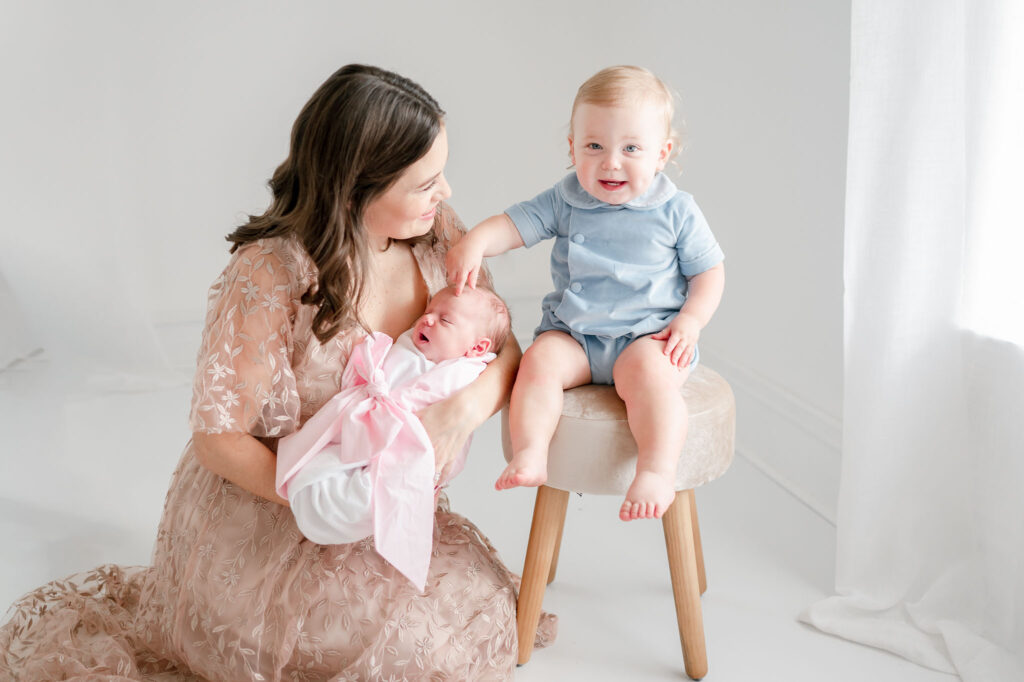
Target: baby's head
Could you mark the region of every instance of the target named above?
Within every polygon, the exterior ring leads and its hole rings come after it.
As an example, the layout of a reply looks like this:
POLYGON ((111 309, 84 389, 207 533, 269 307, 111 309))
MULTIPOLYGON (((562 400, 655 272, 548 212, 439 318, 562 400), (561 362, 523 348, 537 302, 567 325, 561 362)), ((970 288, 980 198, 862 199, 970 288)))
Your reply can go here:
POLYGON ((477 357, 489 352, 498 354, 510 335, 510 318, 507 306, 496 294, 485 288, 464 288, 461 294, 456 296, 453 287, 448 287, 436 293, 430 300, 424 313, 415 323, 412 336, 414 344, 427 359, 436 362, 459 357, 477 357))
POLYGON ((572 109, 569 137, 569 154, 582 187, 595 198, 613 205, 623 204, 645 193, 656 175, 671 158, 678 136, 672 127, 674 104, 672 93, 660 79, 648 70, 634 66, 617 66, 604 69, 587 80, 578 90, 572 109))

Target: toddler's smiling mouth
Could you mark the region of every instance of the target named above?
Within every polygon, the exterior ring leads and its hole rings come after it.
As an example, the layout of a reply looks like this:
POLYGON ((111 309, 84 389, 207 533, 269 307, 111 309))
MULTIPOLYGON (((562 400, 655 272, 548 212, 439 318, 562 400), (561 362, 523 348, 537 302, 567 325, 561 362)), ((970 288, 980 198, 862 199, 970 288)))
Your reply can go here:
POLYGON ((603 188, 610 190, 616 190, 626 185, 626 181, 599 180, 599 182, 603 188))

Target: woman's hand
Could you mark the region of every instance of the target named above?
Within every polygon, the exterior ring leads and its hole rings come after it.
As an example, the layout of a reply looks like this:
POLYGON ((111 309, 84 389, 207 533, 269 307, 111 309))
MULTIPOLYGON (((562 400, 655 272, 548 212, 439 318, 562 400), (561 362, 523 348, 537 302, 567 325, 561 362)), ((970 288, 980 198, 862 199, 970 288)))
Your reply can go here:
POLYGON ((453 465, 472 432, 500 409, 508 400, 522 353, 515 337, 510 337, 502 350, 473 383, 446 399, 429 406, 417 413, 435 449, 435 469, 440 484, 447 482, 450 477, 453 465))
POLYGON ((429 436, 435 451, 435 468, 438 484, 443 485, 448 479, 454 462, 472 433, 475 426, 473 418, 464 408, 460 393, 440 402, 427 406, 417 414, 429 436))

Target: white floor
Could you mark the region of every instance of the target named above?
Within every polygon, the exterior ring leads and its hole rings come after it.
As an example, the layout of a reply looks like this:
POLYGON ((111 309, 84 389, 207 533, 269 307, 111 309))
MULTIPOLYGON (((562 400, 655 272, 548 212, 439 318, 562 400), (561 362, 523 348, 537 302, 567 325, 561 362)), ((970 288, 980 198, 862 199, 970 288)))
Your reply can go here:
MULTIPOLYGON (((169 477, 187 437, 188 383, 146 392, 67 390, 67 377, 39 356, 0 372, 3 475, 0 479, 0 609, 40 583, 103 563, 147 564, 169 477)), ((796 621, 800 609, 831 592, 835 529, 739 457, 725 477, 697 491, 708 578, 703 607, 711 681, 785 680, 796 682, 872 680, 878 682, 945 682, 953 677, 918 667, 887 653, 828 637, 796 621)), ((684 680, 661 523, 617 521, 618 498, 571 496, 557 579, 546 592, 545 608, 560 615, 559 636, 553 647, 538 651, 516 674, 521 681, 684 680)), ((490 538, 513 570, 522 569, 534 494, 526 489, 495 493, 491 486, 502 465, 494 418, 477 433, 467 469, 448 491, 454 508, 474 520, 490 538)), ((191 355, 182 345, 181 358, 191 355)))

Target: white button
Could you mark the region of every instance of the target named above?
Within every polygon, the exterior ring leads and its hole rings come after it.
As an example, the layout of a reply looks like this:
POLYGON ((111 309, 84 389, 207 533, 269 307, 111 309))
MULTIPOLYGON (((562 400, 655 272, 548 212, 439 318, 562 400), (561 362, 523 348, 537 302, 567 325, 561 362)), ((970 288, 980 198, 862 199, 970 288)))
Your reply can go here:
POLYGON ((577 282, 573 282, 570 287, 570 290, 575 293, 579 293, 582 289, 582 285, 581 284, 577 282))
POLYGON ((582 244, 585 240, 584 234, 578 233, 572 237, 573 242, 577 243, 578 244, 582 244))

